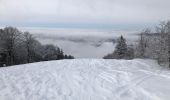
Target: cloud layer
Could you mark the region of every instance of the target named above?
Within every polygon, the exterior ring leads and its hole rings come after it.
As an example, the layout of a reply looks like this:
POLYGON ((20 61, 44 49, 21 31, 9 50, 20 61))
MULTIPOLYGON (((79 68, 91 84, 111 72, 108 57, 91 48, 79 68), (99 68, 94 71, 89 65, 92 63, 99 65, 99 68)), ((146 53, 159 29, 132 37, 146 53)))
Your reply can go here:
POLYGON ((33 34, 35 38, 36 38, 43 44, 53 44, 62 48, 66 54, 70 54, 75 56, 77 58, 101 58, 105 55, 109 53, 113 52, 117 38, 121 36, 119 35, 123 35, 127 40, 129 45, 130 44, 133 44, 138 38, 137 32, 133 31, 118 31, 112 30, 86 29, 80 29, 56 28, 28 28, 20 27, 19 29, 22 31, 28 31, 33 34))

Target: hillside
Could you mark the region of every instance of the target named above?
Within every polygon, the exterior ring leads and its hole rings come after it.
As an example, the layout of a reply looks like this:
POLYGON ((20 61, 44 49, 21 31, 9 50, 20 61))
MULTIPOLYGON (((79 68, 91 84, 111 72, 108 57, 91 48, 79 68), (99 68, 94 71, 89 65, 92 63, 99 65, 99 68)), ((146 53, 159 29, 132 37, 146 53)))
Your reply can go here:
POLYGON ((45 62, 35 63, 23 65, 13 66, 5 68, 0 68, 0 100, 170 100, 170 72, 158 66, 156 62, 151 60, 142 60, 138 59, 134 60, 113 60, 91 59, 76 59, 74 60, 65 60, 45 62))

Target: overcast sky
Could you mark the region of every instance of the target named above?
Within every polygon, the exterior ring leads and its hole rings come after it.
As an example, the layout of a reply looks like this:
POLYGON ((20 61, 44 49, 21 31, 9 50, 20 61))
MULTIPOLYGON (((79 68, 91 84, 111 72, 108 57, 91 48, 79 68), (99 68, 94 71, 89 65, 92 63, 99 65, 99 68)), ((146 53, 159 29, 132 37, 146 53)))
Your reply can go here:
POLYGON ((0 25, 3 26, 7 26, 11 25, 14 26, 28 26, 32 27, 34 26, 39 27, 43 26, 52 27, 91 27, 111 27, 115 26, 120 27, 126 27, 140 25, 148 25, 148 24, 152 25, 159 22, 160 21, 162 21, 170 19, 170 0, 0 0, 0 25))

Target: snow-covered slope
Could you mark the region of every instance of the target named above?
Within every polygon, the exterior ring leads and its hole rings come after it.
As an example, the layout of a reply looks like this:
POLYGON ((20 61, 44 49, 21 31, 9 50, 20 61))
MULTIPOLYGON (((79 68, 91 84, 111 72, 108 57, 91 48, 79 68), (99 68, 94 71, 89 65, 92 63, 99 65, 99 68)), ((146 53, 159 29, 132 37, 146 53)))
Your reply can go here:
POLYGON ((74 60, 67 60, 44 62, 37 63, 15 66, 4 68, 0 68, 0 100, 170 100, 170 72, 166 71, 165 69, 161 69, 154 61, 150 60, 116 60, 89 59, 76 59, 74 60))

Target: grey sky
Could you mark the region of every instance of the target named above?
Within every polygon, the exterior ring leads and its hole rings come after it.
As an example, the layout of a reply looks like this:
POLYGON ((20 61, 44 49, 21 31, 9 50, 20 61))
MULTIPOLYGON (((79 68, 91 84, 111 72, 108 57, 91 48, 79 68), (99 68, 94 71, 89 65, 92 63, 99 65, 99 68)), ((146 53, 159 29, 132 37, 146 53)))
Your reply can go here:
POLYGON ((168 20, 170 17, 170 0, 0 0, 0 21, 1 25, 9 25, 30 26, 39 26, 37 25, 51 26, 59 24, 63 24, 63 26, 68 24, 72 25, 77 24, 96 24, 102 24, 106 25, 119 24, 119 25, 124 24, 142 24, 151 23, 149 24, 160 22, 158 21, 168 20))

